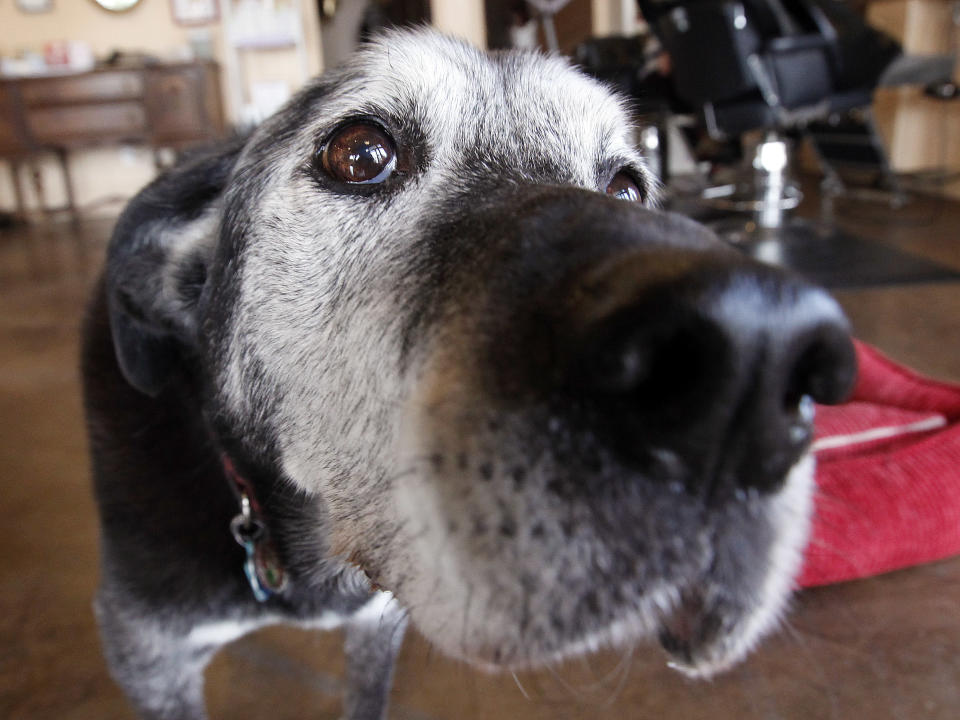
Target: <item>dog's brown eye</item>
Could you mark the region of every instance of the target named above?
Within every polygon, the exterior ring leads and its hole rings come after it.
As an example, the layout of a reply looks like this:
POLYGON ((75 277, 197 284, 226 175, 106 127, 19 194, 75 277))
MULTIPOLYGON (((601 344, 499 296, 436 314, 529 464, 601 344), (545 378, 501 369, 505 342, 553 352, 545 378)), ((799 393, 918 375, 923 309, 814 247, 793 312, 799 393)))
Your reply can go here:
POLYGON ((383 130, 369 123, 355 123, 344 127, 335 133, 321 150, 321 160, 324 171, 335 180, 353 184, 370 184, 383 182, 392 174, 395 166, 396 156, 394 145, 390 138, 383 130))
POLYGON ((642 200, 643 195, 637 184, 631 176, 622 170, 615 175, 606 188, 606 193, 619 199, 636 202, 642 200))

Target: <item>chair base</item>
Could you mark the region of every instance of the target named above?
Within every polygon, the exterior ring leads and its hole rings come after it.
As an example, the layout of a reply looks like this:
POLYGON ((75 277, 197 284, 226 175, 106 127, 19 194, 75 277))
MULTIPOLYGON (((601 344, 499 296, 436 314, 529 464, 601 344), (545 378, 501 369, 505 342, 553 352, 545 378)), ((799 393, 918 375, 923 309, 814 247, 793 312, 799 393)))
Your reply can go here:
POLYGON ((759 232, 780 229, 787 220, 787 213, 797 207, 804 197, 798 186, 790 180, 789 164, 790 152, 788 141, 777 133, 770 131, 755 146, 752 153, 746 155, 751 158, 749 168, 752 173, 752 181, 709 188, 702 193, 705 204, 718 210, 752 214, 750 219, 730 218, 716 222, 712 225, 719 234, 751 236, 759 232))

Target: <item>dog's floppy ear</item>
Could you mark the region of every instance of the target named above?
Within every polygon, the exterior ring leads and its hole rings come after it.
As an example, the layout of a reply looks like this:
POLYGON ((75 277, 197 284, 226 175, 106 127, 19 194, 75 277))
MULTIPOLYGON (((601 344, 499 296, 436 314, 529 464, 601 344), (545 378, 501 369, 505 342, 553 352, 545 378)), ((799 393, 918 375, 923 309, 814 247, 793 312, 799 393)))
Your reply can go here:
POLYGON ((221 146, 193 155, 156 179, 133 199, 122 214, 113 233, 107 259, 106 288, 111 330, 119 366, 130 384, 147 395, 156 396, 167 383, 181 359, 196 343, 197 307, 215 249, 221 223, 223 191, 244 143, 239 138, 221 146))

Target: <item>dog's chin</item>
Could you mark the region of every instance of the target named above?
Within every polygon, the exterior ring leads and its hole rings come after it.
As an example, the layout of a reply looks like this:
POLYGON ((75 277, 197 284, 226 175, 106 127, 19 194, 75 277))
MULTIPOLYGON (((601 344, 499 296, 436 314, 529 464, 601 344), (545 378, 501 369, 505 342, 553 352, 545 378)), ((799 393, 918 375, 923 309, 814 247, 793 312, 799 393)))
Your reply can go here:
POLYGON ((658 634, 659 642, 671 657, 670 666, 689 677, 707 679, 729 669, 743 659, 765 635, 775 629, 787 607, 802 565, 803 553, 808 541, 811 521, 815 462, 809 453, 792 468, 781 491, 769 503, 770 524, 779 530, 767 553, 767 569, 754 588, 725 586, 710 578, 680 593, 680 602, 662 619, 658 634))
MULTIPOLYGON (((518 650, 515 636, 504 637, 500 643, 495 640, 499 629, 491 628, 487 643, 472 646, 465 644, 450 646, 446 638, 427 631, 427 638, 449 655, 490 673, 525 671, 555 665, 569 659, 605 650, 615 650, 643 644, 651 646, 657 641, 666 653, 668 666, 692 679, 709 679, 732 668, 745 658, 761 638, 774 627, 786 603, 788 595, 770 598, 762 605, 740 615, 710 604, 706 597, 710 592, 686 591, 672 610, 629 612, 607 626, 585 633, 576 628, 559 634, 547 643, 532 643, 518 650)), ((670 595, 681 595, 679 590, 670 595)))
POLYGON ((627 599, 611 600, 616 596, 603 581, 595 586, 608 600, 596 615, 566 614, 563 622, 546 622, 532 614, 549 615, 569 598, 569 589, 561 583, 548 589, 550 572, 545 569, 540 587, 528 589, 521 603, 512 601, 510 594, 471 576, 470 581, 447 584, 458 568, 448 565, 444 552, 435 558, 434 568, 442 573, 399 588, 398 596, 409 608, 412 620, 426 638, 446 654, 490 671, 531 669, 607 648, 621 648, 656 639, 668 653, 670 666, 690 677, 709 678, 736 665, 777 625, 788 604, 809 534, 814 461, 808 455, 794 466, 780 491, 756 501, 762 507, 763 525, 772 532, 766 545, 749 550, 750 565, 743 565, 744 542, 763 536, 743 527, 750 513, 730 514, 727 530, 720 528, 700 572, 638 588, 627 599))

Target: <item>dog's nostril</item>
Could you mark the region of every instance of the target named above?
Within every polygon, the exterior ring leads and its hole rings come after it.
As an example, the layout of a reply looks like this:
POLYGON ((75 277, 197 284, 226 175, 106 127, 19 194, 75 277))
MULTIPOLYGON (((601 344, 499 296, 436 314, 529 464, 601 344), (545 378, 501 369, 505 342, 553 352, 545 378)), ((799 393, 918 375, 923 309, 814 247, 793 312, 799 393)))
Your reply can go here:
POLYGON ((713 360, 724 341, 712 322, 698 314, 675 309, 674 313, 662 313, 658 305, 656 319, 651 319, 645 308, 612 319, 597 330, 586 344, 588 351, 582 361, 581 369, 590 390, 609 398, 629 399, 637 410, 646 405, 670 398, 674 402, 678 402, 701 384, 709 375, 707 363, 713 360))
POLYGON ((792 410, 801 407, 805 397, 823 404, 835 404, 843 401, 851 389, 856 373, 855 352, 845 326, 838 322, 819 327, 815 335, 799 353, 791 371, 784 399, 784 406, 792 410))
POLYGON ((643 381, 650 369, 649 354, 635 341, 631 340, 601 347, 592 359, 593 366, 590 373, 595 388, 602 392, 613 394, 627 393, 636 390, 643 381))

